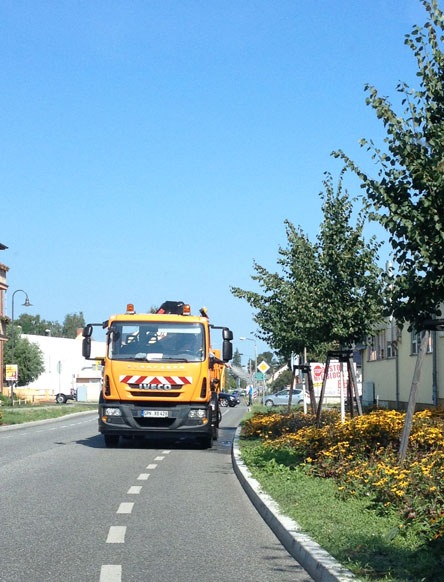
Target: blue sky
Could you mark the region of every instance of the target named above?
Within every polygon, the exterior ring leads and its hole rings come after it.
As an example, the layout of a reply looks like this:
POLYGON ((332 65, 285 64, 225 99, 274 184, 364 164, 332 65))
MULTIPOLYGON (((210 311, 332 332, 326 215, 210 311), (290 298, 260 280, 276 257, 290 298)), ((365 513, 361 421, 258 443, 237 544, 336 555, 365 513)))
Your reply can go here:
MULTIPOLYGON (((249 305, 231 295, 230 285, 252 290, 253 260, 273 271, 280 245, 285 245, 284 219, 301 226, 313 241, 322 219, 319 196, 325 170, 338 177, 342 165, 329 154, 340 147, 366 169, 373 171, 368 154, 357 145, 360 137, 382 139, 382 126, 365 103, 364 84, 371 83, 396 103, 396 85, 401 79, 416 86, 414 57, 403 41, 413 25, 425 23, 425 12, 419 0, 112 0, 2 0, 0 7, 0 120, 2 151, 0 157, 2 213, 0 242, 9 247, 0 253, 0 261, 9 266, 8 313, 13 290, 25 289, 33 305, 28 312, 62 322, 67 313, 83 311, 87 321, 102 321, 112 313, 122 312, 129 301, 141 312, 168 299, 189 302, 194 312, 207 305, 212 323, 232 327, 236 345, 246 357, 253 355, 253 344, 236 340, 241 336, 253 337, 256 329, 249 305)), ((359 188, 350 176, 349 192, 357 195, 359 188)), ((22 311, 20 293, 14 303, 16 316, 22 311)), ((267 348, 258 340, 258 351, 267 348)))

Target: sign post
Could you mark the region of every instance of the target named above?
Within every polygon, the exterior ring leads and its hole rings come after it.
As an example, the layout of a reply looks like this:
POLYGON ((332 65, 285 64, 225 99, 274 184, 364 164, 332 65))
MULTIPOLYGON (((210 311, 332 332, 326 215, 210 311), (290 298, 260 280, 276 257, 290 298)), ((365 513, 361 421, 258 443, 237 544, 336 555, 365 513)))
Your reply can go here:
POLYGON ((265 376, 266 372, 270 369, 270 366, 263 360, 258 366, 259 373, 261 374, 263 382, 263 388, 262 393, 263 391, 262 398, 262 404, 264 404, 265 400, 265 376))

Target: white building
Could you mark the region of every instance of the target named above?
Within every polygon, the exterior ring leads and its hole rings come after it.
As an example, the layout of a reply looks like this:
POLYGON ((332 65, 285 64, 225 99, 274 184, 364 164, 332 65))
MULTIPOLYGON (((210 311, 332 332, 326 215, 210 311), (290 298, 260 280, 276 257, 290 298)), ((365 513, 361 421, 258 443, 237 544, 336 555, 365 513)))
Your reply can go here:
MULTIPOLYGON (((101 372, 101 366, 95 362, 82 357, 82 338, 81 330, 75 339, 61 338, 57 337, 22 334, 22 337, 39 346, 43 354, 44 372, 33 382, 26 386, 14 389, 18 395, 29 400, 42 401, 49 401, 54 400, 55 396, 60 393, 68 395, 78 390, 81 400, 97 401, 100 392, 101 372)), ((104 357, 106 348, 106 342, 92 341, 92 357, 104 357)))

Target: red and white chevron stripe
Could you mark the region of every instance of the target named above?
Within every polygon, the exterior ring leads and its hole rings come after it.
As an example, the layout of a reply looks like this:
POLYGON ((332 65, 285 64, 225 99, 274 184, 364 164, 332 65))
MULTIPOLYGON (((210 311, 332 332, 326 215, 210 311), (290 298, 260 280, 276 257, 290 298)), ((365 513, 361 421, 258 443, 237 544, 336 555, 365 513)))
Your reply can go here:
POLYGON ((192 382, 192 377, 166 376, 143 376, 121 375, 119 379, 121 383, 138 385, 143 384, 163 385, 168 384, 172 386, 181 386, 193 383, 192 382))

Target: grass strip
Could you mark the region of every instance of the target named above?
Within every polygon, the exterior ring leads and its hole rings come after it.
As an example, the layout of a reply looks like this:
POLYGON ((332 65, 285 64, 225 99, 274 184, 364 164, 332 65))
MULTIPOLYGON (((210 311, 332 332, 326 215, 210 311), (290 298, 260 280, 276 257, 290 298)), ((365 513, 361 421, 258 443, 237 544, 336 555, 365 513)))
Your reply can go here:
POLYGON ((93 410, 97 410, 97 404, 85 405, 70 405, 39 406, 22 408, 2 407, 0 411, 2 413, 2 417, 0 420, 0 426, 20 424, 33 421, 57 418, 67 415, 79 412, 84 412, 93 410))
POLYGON ((307 476, 302 467, 292 469, 277 463, 274 459, 263 462, 261 440, 241 440, 240 448, 243 459, 254 477, 268 494, 279 504, 282 512, 297 521, 303 530, 341 563, 348 568, 363 581, 374 582, 440 582, 444 580, 443 565, 439 549, 425 545, 423 537, 410 531, 405 531, 398 515, 394 512, 388 515, 379 515, 371 507, 371 499, 367 497, 342 499, 338 494, 337 486, 333 480, 307 476))

